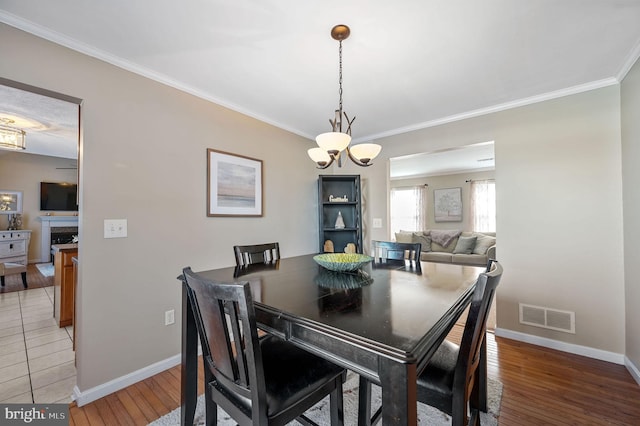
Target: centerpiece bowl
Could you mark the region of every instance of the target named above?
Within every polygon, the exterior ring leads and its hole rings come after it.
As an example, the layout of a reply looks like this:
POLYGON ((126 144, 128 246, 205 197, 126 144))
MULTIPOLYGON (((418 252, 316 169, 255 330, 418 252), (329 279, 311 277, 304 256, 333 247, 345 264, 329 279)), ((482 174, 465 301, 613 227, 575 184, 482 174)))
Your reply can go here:
POLYGON ((339 272, 349 272, 356 271, 372 261, 373 257, 366 255, 354 253, 325 253, 313 257, 314 261, 323 267, 329 270, 339 272))

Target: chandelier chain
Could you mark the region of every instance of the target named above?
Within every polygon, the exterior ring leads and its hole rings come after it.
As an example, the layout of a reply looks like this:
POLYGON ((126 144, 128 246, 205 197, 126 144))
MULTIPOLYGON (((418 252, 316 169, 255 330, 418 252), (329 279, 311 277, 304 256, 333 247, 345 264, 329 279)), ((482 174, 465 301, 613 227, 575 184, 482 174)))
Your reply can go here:
MULTIPOLYGON (((342 72, 342 40, 340 40, 339 43, 339 108, 340 114, 342 114, 343 106, 343 101, 342 97, 343 93, 342 84, 343 79, 342 72)), ((341 117, 339 121, 342 121, 341 117)))

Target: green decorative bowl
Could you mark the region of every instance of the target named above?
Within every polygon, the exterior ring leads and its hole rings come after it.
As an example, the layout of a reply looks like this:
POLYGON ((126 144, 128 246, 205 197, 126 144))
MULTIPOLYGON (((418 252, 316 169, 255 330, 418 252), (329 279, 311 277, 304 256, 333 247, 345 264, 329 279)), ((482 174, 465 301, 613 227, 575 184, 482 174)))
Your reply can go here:
POLYGON ((314 256, 313 258, 316 263, 329 270, 339 272, 347 272, 356 271, 372 261, 373 257, 367 255, 350 253, 327 253, 314 256))

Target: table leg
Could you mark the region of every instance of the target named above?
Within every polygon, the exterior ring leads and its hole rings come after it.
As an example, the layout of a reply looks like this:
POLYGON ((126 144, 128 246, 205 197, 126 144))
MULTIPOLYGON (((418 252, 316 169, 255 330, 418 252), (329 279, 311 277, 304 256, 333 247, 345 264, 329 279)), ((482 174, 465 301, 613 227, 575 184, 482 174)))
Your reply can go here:
POLYGON ((182 283, 182 353, 181 376, 181 426, 193 425, 193 422, 197 400, 198 355, 197 338, 198 335, 194 316, 188 295, 188 291, 186 283, 182 283))
POLYGON ((392 425, 417 425, 417 375, 416 364, 402 364, 382 357, 379 362, 379 373, 382 390, 382 421, 385 426, 392 425))

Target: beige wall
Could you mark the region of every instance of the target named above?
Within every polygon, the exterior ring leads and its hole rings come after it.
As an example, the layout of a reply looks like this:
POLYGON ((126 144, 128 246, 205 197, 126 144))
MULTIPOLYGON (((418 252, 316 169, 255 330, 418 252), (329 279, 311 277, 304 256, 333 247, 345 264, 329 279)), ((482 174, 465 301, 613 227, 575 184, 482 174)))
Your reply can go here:
MULTIPOLYGON (((40 262, 42 258, 40 247, 41 224, 38 217, 44 213, 40 211, 40 181, 77 183, 77 170, 59 169, 60 168, 68 168, 72 162, 68 159, 15 152, 0 153, 0 189, 23 191, 23 229, 32 230, 29 248, 29 263, 40 262)), ((7 225, 6 216, 0 216, 0 229, 6 229, 7 225)), ((64 214, 60 212, 51 212, 55 214, 64 214)))
POLYGON ((390 182, 390 187, 414 186, 427 184, 427 229, 454 229, 468 231, 473 230, 473 218, 471 212, 470 193, 470 183, 465 182, 468 180, 475 180, 494 179, 495 171, 478 172, 457 174, 451 174, 418 178, 404 179, 395 179, 390 182), (446 188, 455 188, 457 187, 461 188, 461 192, 463 207, 462 222, 435 222, 434 207, 434 190, 446 188))
POLYGON ((640 63, 637 62, 624 79, 621 86, 622 110, 622 152, 624 215, 625 281, 626 323, 626 354, 628 358, 636 367, 640 369, 640 261, 640 250, 637 243, 640 239, 640 190, 640 121, 640 63))
POLYGON ((173 308, 180 319, 181 288, 176 278, 186 265, 198 270, 234 264, 232 245, 279 240, 284 257, 317 251, 317 174, 306 154, 311 142, 287 132, 4 25, 0 23, 0 76, 83 99, 80 186, 80 275, 77 361, 79 390, 84 391, 180 353, 180 325, 164 326, 164 311, 173 308), (264 179, 264 218, 206 218, 206 148, 213 148, 263 159, 264 179), (128 239, 103 239, 103 221, 110 218, 128 219, 128 239))
MULTIPOLYGON (((429 152, 491 140, 495 141, 497 205, 497 231, 500 240, 499 259, 506 270, 497 295, 497 328, 620 354, 625 352, 624 290, 622 236, 622 200, 619 86, 609 87, 378 140, 383 146, 382 157, 375 162, 387 166, 362 169, 363 176, 377 195, 370 198, 368 215, 388 219, 387 203, 382 188, 388 186, 388 158, 420 152, 429 152), (576 335, 518 324, 518 306, 519 302, 576 312, 576 335)), ((368 238, 387 238, 387 229, 372 229, 368 238)))

